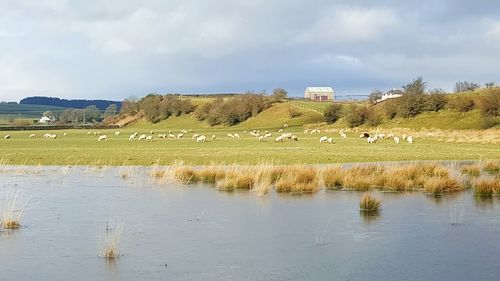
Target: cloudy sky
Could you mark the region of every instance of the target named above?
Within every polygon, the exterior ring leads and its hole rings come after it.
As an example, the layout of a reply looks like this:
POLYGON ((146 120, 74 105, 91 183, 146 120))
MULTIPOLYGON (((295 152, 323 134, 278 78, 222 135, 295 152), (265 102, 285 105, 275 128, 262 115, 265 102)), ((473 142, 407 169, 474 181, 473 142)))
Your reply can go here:
POLYGON ((140 96, 152 92, 215 92, 270 91, 277 87, 284 87, 293 95, 301 95, 306 86, 332 86, 338 94, 366 94, 376 88, 384 90, 397 87, 421 74, 430 86, 451 90, 457 80, 466 80, 481 83, 492 81, 500 82, 500 4, 496 1, 462 1, 443 0, 393 1, 249 0, 245 1, 231 0, 152 0, 148 1, 112 0, 105 1, 35 0, 31 1, 0 0, 0 100, 18 100, 26 96, 41 95, 69 98, 93 98, 122 99, 131 95, 140 96))

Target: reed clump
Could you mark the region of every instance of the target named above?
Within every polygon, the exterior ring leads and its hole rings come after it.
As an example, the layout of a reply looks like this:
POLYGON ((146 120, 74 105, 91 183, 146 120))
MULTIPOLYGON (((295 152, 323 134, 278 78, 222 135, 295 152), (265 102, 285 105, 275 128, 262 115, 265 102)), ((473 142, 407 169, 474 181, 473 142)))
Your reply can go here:
POLYGON ((253 189, 254 192, 259 196, 263 196, 267 194, 272 188, 273 186, 272 182, 269 177, 258 177, 257 175, 253 189))
POLYGON ((6 229, 16 229, 22 227, 20 222, 26 207, 29 202, 29 198, 25 197, 21 190, 12 190, 4 195, 2 199, 0 212, 0 222, 2 227, 6 229))
POLYGON ((219 180, 223 179, 225 177, 226 173, 225 169, 221 167, 217 166, 206 166, 208 167, 203 167, 199 172, 198 174, 200 179, 203 183, 214 184, 219 180))
POLYGON ((476 177, 480 176, 481 170, 481 166, 477 164, 473 164, 469 165, 465 165, 460 168, 460 173, 474 177, 476 177))
POLYGON ((238 189, 244 189, 251 190, 255 182, 254 170, 250 168, 237 167, 225 173, 225 177, 215 183, 218 190, 227 191, 232 191, 238 189))
POLYGON ((345 176, 345 171, 339 166, 333 166, 335 167, 331 167, 324 169, 322 174, 323 176, 323 180, 324 184, 327 189, 340 189, 343 185, 343 180, 345 176))
POLYGON ((174 180, 180 183, 185 184, 192 184, 196 183, 200 180, 199 176, 197 172, 194 168, 186 166, 180 166, 178 167, 174 167, 172 172, 174 180))
POLYGON ((361 211, 366 211, 375 212, 379 210, 381 205, 381 201, 379 199, 375 198, 369 194, 367 193, 365 193, 361 198, 359 203, 359 207, 361 211))
POLYGON ((473 185, 473 192, 475 196, 484 197, 489 197, 494 195, 495 194, 500 195, 500 183, 498 180, 494 179, 484 179, 476 181, 473 185))
POLYGON ((432 178, 427 178, 424 185, 424 192, 431 194, 438 195, 440 195, 444 193, 449 192, 459 191, 464 189, 464 185, 460 182, 454 179, 446 177, 430 177, 432 178))
POLYGON ((314 167, 300 166, 288 166, 284 168, 283 175, 277 180, 276 185, 276 192, 286 192, 299 194, 304 193, 313 193, 318 191, 320 187, 318 170, 314 167))
POLYGON ((484 171, 493 172, 497 173, 500 172, 500 161, 498 160, 487 160, 483 162, 483 169, 484 171))
POLYGON ((109 259, 117 258, 120 254, 119 252, 119 248, 124 227, 122 223, 116 223, 106 222, 103 228, 98 235, 98 242, 99 256, 109 259))

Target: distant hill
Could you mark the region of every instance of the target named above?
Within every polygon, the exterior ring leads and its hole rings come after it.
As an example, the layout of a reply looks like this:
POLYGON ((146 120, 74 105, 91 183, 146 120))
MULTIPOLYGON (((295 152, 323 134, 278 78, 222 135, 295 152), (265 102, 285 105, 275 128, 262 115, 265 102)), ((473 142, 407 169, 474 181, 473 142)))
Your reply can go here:
POLYGON ((36 96, 34 97, 28 97, 23 99, 18 103, 21 104, 42 105, 55 106, 66 108, 82 109, 88 106, 94 105, 101 110, 105 110, 109 105, 113 104, 117 105, 119 111, 121 107, 121 101, 101 100, 94 100, 74 99, 70 100, 66 99, 62 99, 54 97, 48 97, 36 96))
POLYGON ((40 118, 45 111, 51 111, 55 113, 61 113, 65 108, 63 107, 44 105, 19 104, 15 103, 0 103, 0 119, 21 118, 36 119, 40 118))

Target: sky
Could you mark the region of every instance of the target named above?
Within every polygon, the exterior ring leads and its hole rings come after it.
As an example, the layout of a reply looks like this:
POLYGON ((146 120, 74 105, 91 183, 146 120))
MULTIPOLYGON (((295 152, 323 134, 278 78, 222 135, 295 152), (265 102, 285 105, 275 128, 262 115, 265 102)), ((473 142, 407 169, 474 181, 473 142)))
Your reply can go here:
POLYGON ((367 95, 374 89, 388 90, 400 86, 421 75, 430 87, 452 90, 456 81, 471 81, 482 84, 492 81, 500 82, 500 1, 437 0, 403 1, 249 0, 245 1, 231 0, 142 0, 75 1, 65 0, 0 0, 0 101, 17 101, 27 96, 54 96, 64 98, 107 99, 120 100, 132 96, 143 96, 149 93, 202 93, 260 91, 270 92, 277 87, 285 88, 291 96, 301 96, 307 86, 331 86, 338 95, 367 95))

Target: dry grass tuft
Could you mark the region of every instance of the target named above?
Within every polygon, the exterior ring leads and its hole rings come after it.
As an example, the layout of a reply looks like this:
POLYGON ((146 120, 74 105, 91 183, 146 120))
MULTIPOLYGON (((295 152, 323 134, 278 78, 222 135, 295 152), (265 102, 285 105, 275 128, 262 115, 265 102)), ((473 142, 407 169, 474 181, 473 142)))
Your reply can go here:
POLYGON ((477 164, 473 164, 469 165, 465 165, 460 168, 460 172, 461 174, 465 174, 471 176, 476 177, 480 176, 481 170, 481 166, 477 164))
POLYGON ((288 192, 297 194, 308 193, 313 193, 318 191, 320 187, 319 182, 319 176, 318 171, 315 167, 299 166, 288 166, 284 167, 283 174, 276 182, 276 192, 288 192))
POLYGON ((220 180, 225 177, 226 172, 225 169, 219 166, 206 166, 201 169, 198 174, 200 179, 203 183, 214 184, 219 180, 220 180))
POLYGON ((363 211, 370 211, 375 212, 373 211, 378 211, 381 205, 381 201, 373 197, 367 193, 365 193, 360 200, 359 205, 360 210, 363 211))
POLYGON ((197 172, 194 168, 186 166, 176 166, 178 167, 173 167, 172 176, 173 174, 173 179, 178 182, 184 184, 192 184, 197 183, 200 179, 197 172))
POLYGON ((473 186, 473 192, 475 196, 483 197, 487 197, 492 196, 496 193, 496 194, 500 195, 500 183, 498 180, 494 179, 482 179, 484 180, 479 180, 474 183, 473 186))
POLYGON ((497 173, 500 172, 500 161, 498 160, 487 160, 483 162, 483 169, 484 171, 493 172, 497 173))
POLYGON ((114 223, 106 222, 102 230, 100 230, 98 237, 98 242, 99 256, 109 259, 115 258, 119 257, 119 247, 124 226, 120 223, 114 223))
POLYGON ((345 176, 345 171, 339 166, 333 166, 335 167, 331 167, 324 169, 322 174, 325 187, 328 189, 340 189, 343 185, 343 180, 345 176))
POLYGON ((218 190, 225 191, 233 191, 237 189, 245 189, 250 190, 254 186, 255 180, 254 169, 248 168, 236 167, 231 170, 226 172, 224 178, 216 182, 216 186, 218 190))
POLYGON ((426 179, 424 185, 424 192, 436 195, 440 195, 443 193, 448 192, 459 191, 464 189, 464 185, 458 181, 454 179, 445 177, 432 177, 426 179))

